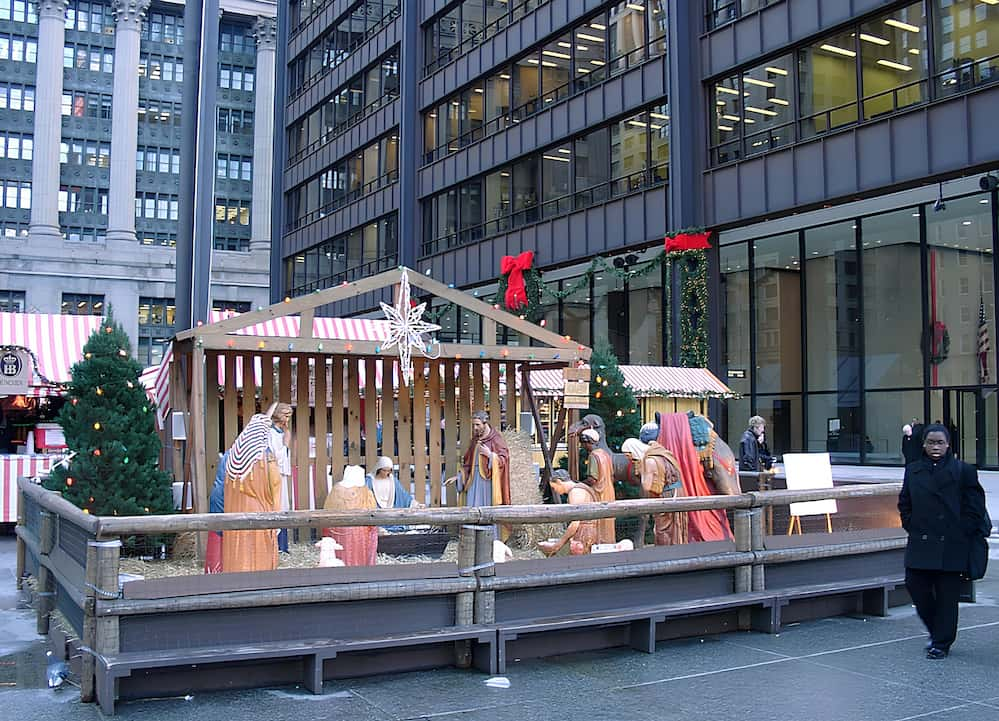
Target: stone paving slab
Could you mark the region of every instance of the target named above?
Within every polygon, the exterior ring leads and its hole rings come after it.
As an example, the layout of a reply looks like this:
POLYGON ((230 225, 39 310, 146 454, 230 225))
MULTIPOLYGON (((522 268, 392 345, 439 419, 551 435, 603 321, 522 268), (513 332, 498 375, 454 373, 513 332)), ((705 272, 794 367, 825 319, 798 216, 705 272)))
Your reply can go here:
MULTIPOLYGON (((570 721, 718 721, 725 718, 734 721, 999 721, 999 548, 994 546, 992 573, 978 585, 978 604, 961 606, 961 631, 950 658, 934 662, 923 658, 924 631, 911 608, 894 608, 887 618, 844 617, 794 624, 775 636, 743 632, 661 643, 653 655, 620 648, 510 664, 508 689, 486 688, 484 674, 450 669, 328 682, 321 697, 296 687, 204 694, 189 699, 173 698, 119 703, 117 716, 124 721, 236 721, 320 720, 355 721, 570 721)), ((34 614, 17 606, 16 595, 3 588, 0 599, 0 664, 14 662, 13 686, 0 686, 1 717, 22 720, 96 721, 102 717, 96 706, 80 703, 77 689, 38 689, 44 674, 43 640, 34 634, 34 614)), ((0 583, 13 583, 13 538, 0 538, 0 583)))

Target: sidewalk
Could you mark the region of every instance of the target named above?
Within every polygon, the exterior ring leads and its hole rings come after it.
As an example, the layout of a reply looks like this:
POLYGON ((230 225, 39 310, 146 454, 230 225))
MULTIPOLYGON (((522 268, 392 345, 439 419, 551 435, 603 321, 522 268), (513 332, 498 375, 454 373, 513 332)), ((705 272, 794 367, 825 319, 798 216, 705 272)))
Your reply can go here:
MULTIPOLYGON (((999 721, 999 537, 991 547, 992 573, 978 587, 979 604, 962 606, 960 636, 948 660, 930 661, 923 657, 925 634, 911 607, 894 609, 888 618, 841 617, 791 626, 776 636, 744 632, 661 644, 653 656, 622 649, 510 664, 508 689, 485 687, 483 674, 448 669, 327 683, 325 696, 314 696, 297 687, 199 695, 193 699, 176 698, 119 703, 118 719, 211 721, 301 719, 349 721, 397 721, 416 719, 478 721, 716 721, 728 718, 740 721, 910 721, 999 721)), ((6 717, 27 721, 57 718, 67 721, 95 721, 102 717, 96 706, 80 703, 77 689, 52 690, 37 687, 44 673, 43 642, 34 635, 33 613, 17 609, 13 583, 13 538, 1 537, 0 546, 0 664, 16 661, 17 667, 0 665, 0 703, 6 717)))

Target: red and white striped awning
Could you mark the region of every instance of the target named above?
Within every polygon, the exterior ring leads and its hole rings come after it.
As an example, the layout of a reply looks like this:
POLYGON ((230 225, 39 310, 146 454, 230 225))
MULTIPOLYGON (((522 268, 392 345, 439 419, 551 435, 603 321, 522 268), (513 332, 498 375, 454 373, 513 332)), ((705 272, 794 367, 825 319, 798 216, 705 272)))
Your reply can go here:
MULTIPOLYGON (((632 389, 636 397, 651 397, 660 396, 698 398, 708 397, 721 398, 734 398, 739 396, 707 369, 697 368, 627 365, 622 365, 618 367, 623 374, 625 383, 632 389)), ((560 370, 542 370, 530 372, 531 386, 535 394, 548 396, 562 394, 564 386, 563 376, 560 370)))
MULTIPOLYGON (((352 318, 335 318, 319 317, 313 319, 313 338, 325 339, 369 341, 385 341, 389 335, 389 324, 387 320, 352 318)), ((157 423, 161 430, 170 411, 169 400, 169 366, 173 359, 172 344, 169 344, 160 365, 147 368, 141 375, 140 379, 148 395, 157 405, 157 423)), ((283 316, 233 331, 234 335, 265 337, 299 338, 300 316, 283 316)), ((243 388, 243 357, 237 357, 235 364, 235 384, 237 388, 243 388)), ((210 318, 212 323, 236 317, 239 313, 212 311, 210 318)), ((263 375, 259 356, 254 361, 254 383, 259 387, 262 383, 263 375)), ((224 386, 226 382, 225 361, 220 356, 217 376, 218 384, 224 386)), ((376 364, 376 386, 381 389, 382 381, 383 363, 380 359, 376 364)), ((360 385, 365 385, 364 368, 363 364, 360 369, 360 385)), ((393 384, 399 382, 395 377, 395 364, 393 364, 393 384)))
MULTIPOLYGON (((103 318, 99 316, 9 313, 0 313, 0 345, 22 347, 31 351, 37 360, 39 373, 53 383, 67 383, 71 378, 71 367, 83 358, 83 348, 92 333, 100 327, 103 318)), ((31 396, 58 395, 60 391, 39 378, 32 367, 31 396)))
POLYGON ((0 460, 0 523, 12 523, 17 521, 17 478, 22 477, 30 477, 47 472, 54 462, 63 457, 59 455, 1 455, 0 460))

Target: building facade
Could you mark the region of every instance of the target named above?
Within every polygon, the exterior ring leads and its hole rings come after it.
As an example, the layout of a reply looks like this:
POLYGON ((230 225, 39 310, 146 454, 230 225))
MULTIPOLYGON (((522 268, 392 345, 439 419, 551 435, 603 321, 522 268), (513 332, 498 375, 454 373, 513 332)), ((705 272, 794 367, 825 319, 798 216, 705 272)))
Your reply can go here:
MULTIPOLYGON (((485 297, 495 292, 501 257, 531 250, 543 275, 545 325, 588 344, 609 341, 622 363, 670 364, 678 360, 679 285, 660 261, 663 237, 672 229, 706 227, 716 231, 711 254, 711 367, 744 397, 717 408, 715 421, 723 437, 735 442, 754 412, 767 418, 770 447, 780 452, 829 451, 835 462, 899 464, 902 424, 939 420, 951 426, 960 456, 988 467, 999 466, 995 325, 996 181, 987 173, 999 163, 991 109, 999 100, 999 6, 990 0, 853 0, 629 0, 513 0, 300 2, 279 25, 280 95, 276 158, 284 178, 275 188, 275 243, 272 271, 274 297, 304 293, 403 263, 485 297)), ((447 311, 439 318, 448 339, 480 341, 480 319, 447 311)), ((365 297, 330 312, 369 313, 379 298, 365 297)))
MULTIPOLYGON (((0 173, 5 191, 0 216, 0 287, 5 309, 49 313, 104 313, 109 305, 132 338, 137 358, 144 364, 157 363, 173 328, 182 123, 194 121, 195 113, 181 108, 183 83, 198 80, 184 73, 184 4, 135 0, 1 0, 0 7, 0 147, 0 173)), ((218 100, 215 157, 207 161, 215 167, 212 305, 220 309, 245 310, 267 302, 271 188, 271 148, 276 24, 274 3, 256 0, 223 1, 219 37, 218 100)))

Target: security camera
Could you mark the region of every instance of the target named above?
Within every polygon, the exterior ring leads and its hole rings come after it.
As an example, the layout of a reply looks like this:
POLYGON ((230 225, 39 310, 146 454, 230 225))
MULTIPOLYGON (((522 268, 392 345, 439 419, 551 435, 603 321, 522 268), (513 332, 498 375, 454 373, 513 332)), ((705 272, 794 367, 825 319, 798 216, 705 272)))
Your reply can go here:
POLYGON ((987 192, 991 192, 995 190, 999 187, 999 178, 990 174, 981 177, 979 183, 981 190, 987 192))
POLYGON ((935 201, 933 208, 934 212, 941 212, 946 210, 946 204, 941 198, 935 201))

